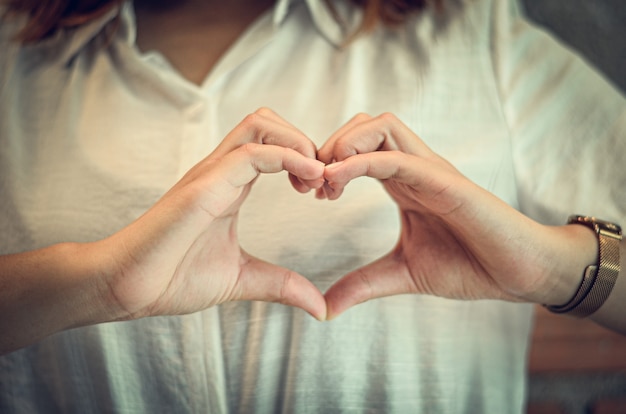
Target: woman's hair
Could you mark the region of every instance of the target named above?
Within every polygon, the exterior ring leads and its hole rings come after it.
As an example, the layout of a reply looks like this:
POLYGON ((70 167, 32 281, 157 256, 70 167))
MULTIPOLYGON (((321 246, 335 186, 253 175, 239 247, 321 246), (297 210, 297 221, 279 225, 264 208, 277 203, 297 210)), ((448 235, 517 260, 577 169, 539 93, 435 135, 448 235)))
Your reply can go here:
MULTIPOLYGON (((409 17, 419 12, 428 6, 433 6, 437 9, 441 9, 443 0, 351 0, 352 3, 362 8, 364 12, 363 19, 359 28, 358 32, 370 31, 379 24, 392 27, 399 25, 406 21, 409 17)), ((332 6, 332 0, 325 0, 328 4, 332 6)))
MULTIPOLYGON (((28 15, 26 24, 18 34, 17 39, 25 43, 35 42, 51 35, 59 29, 73 27, 86 23, 106 13, 121 4, 125 0, 0 0, 0 4, 4 5, 8 16, 19 14, 28 15)), ((408 17, 420 11, 431 4, 439 8, 444 0, 350 0, 356 5, 363 9, 363 21, 356 33, 368 32, 379 24, 390 26, 398 25, 405 21, 408 17)), ((332 0, 324 0, 332 8, 332 0)))
POLYGON ((73 27, 81 25, 99 17, 121 4, 125 0, 0 0, 0 4, 5 7, 5 16, 26 15, 27 20, 25 25, 16 37, 20 42, 29 43, 41 40, 51 35, 60 29, 73 27))

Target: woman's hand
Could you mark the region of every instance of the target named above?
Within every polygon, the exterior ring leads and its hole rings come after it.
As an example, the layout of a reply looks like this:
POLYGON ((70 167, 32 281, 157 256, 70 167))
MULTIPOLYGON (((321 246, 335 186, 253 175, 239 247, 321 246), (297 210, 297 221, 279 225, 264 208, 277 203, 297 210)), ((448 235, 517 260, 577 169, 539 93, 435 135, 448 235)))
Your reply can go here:
POLYGON ((315 159, 317 149, 303 134, 269 110, 261 109, 243 120, 223 141, 215 151, 195 166, 151 208, 133 223, 106 239, 90 243, 59 243, 37 250, 0 256, 0 354, 24 347, 56 332, 71 328, 116 320, 132 319, 147 316, 191 313, 226 301, 243 300, 274 301, 301 308, 319 319, 325 319, 326 307, 324 297, 312 283, 298 274, 252 257, 240 248, 237 236, 237 214, 258 174, 289 171, 291 184, 300 192, 322 186, 324 165, 315 159))
POLYGON ((324 319, 326 310, 324 298, 317 288, 305 278, 289 270, 262 261, 249 255, 240 248, 237 235, 237 218, 239 210, 257 176, 261 173, 289 172, 292 185, 301 193, 323 185, 323 164, 315 159, 316 151, 315 145, 299 131, 268 109, 261 109, 245 118, 223 141, 215 151, 195 166, 152 208, 130 226, 102 242, 113 256, 115 272, 108 279, 109 298, 115 305, 120 319, 157 315, 186 314, 225 302, 239 300, 257 300, 277 302, 302 308, 318 319, 324 319))
POLYGON ((376 261, 346 275, 326 292, 328 318, 332 318, 353 305, 373 298, 404 293, 420 293, 460 299, 502 299, 512 301, 533 301, 547 303, 565 303, 574 293, 585 266, 594 262, 597 248, 593 232, 581 226, 547 227, 534 222, 466 178, 448 162, 430 150, 418 136, 391 114, 385 114, 375 118, 362 114, 354 118, 332 136, 318 152, 318 159, 328 164, 324 173, 327 184, 317 192, 319 196, 336 200, 350 180, 360 176, 367 176, 379 179, 399 206, 402 228, 398 243, 390 253, 376 261))

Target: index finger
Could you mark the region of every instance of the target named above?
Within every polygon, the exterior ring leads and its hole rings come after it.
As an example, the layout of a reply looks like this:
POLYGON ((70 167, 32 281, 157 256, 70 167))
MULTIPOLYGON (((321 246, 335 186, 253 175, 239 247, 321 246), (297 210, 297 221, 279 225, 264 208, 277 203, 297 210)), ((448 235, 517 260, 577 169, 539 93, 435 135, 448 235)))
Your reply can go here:
POLYGON ((214 177, 225 177, 230 186, 237 188, 249 184, 261 173, 276 173, 282 171, 286 171, 301 179, 315 181, 320 186, 323 182, 323 176, 324 166, 319 160, 309 158, 290 148, 273 145, 245 144, 225 156, 211 173, 214 177))
POLYGON ((434 155, 432 151, 416 134, 394 115, 390 113, 385 113, 373 118, 362 114, 356 117, 334 134, 318 153, 318 158, 327 163, 334 161, 341 161, 355 155, 377 151, 401 151, 406 153, 425 157, 434 155))
POLYGON ((327 165, 324 170, 324 177, 328 185, 332 190, 332 194, 327 194, 330 199, 338 198, 346 184, 357 177, 365 176, 375 178, 383 181, 389 180, 408 185, 422 197, 431 198, 443 193, 456 186, 463 176, 446 161, 440 158, 423 158, 397 151, 379 151, 370 153, 355 155, 337 163, 327 165))
POLYGON ((267 108, 261 108, 256 111, 246 116, 222 141, 209 157, 212 158, 221 157, 241 146, 250 143, 274 145, 290 148, 310 158, 316 158, 317 149, 315 145, 306 135, 272 111, 267 108))

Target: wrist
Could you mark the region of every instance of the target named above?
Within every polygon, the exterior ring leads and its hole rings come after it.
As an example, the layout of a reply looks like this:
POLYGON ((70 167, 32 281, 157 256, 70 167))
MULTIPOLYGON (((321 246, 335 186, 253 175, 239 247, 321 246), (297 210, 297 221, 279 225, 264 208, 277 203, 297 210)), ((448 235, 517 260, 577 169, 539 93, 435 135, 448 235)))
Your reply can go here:
POLYGON ((79 259, 75 256, 68 258, 74 262, 74 272, 77 278, 76 289, 75 293, 81 295, 81 300, 77 305, 83 310, 83 317, 77 321, 77 326, 81 326, 114 321, 128 319, 127 313, 119 304, 114 294, 114 281, 118 279, 118 263, 111 247, 109 239, 81 244, 74 244, 67 249, 75 249, 75 255, 79 255, 79 259))
POLYGON ((566 225, 555 227, 549 227, 547 240, 549 248, 545 248, 543 282, 538 289, 526 296, 528 300, 536 303, 548 305, 561 305, 566 303, 575 296, 582 282, 586 267, 597 263, 599 251, 597 237, 593 231, 585 226, 575 225, 566 225))
POLYGON ((104 298, 102 284, 102 269, 91 244, 59 243, 42 249, 0 257, 0 286, 6 286, 0 292, 0 333, 0 353, 8 352, 30 344, 56 332, 72 328, 111 320, 112 313, 104 298))
POLYGON ((567 225, 562 227, 564 233, 567 233, 567 240, 570 242, 564 244, 567 249, 567 260, 561 263, 561 272, 555 269, 555 277, 557 281, 556 287, 552 292, 552 296, 543 304, 550 305, 561 305, 566 303, 572 299, 576 294, 582 283, 587 268, 597 264, 599 253, 597 235, 588 227, 577 225, 567 225))
POLYGON ((91 243, 63 243, 50 247, 55 250, 52 256, 54 263, 50 266, 58 277, 54 288, 58 303, 56 306, 62 309, 67 316, 64 329, 111 321, 120 318, 121 312, 116 309, 115 301, 110 298, 110 292, 107 275, 112 273, 113 266, 109 265, 100 242, 91 243))
POLYGON ((556 313, 567 313, 573 316, 586 317, 594 313, 602 306, 611 293, 620 271, 620 255, 622 236, 622 231, 619 225, 589 216, 572 215, 568 220, 569 224, 581 225, 592 230, 597 239, 599 254, 595 264, 587 267, 584 274, 583 280, 574 296, 569 301, 562 305, 546 305, 549 310, 556 313))

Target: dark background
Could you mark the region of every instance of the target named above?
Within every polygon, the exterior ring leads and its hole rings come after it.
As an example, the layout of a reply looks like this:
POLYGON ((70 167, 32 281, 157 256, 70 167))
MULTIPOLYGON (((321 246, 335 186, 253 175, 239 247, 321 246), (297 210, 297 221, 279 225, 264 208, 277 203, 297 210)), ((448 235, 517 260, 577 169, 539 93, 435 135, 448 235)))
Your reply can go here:
POLYGON ((533 21, 546 28, 560 39, 580 52, 595 66, 608 77, 623 91, 626 91, 626 0, 522 0, 528 15, 533 21))

